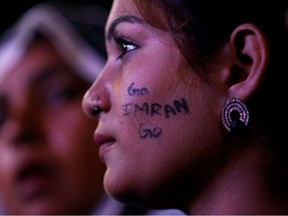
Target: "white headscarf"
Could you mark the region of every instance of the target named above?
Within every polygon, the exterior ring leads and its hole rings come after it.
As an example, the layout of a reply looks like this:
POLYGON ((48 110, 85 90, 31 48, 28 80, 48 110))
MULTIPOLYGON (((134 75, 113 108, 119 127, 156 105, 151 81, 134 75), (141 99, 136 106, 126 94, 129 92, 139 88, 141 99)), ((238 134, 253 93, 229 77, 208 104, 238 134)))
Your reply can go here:
POLYGON ((45 4, 41 4, 36 6, 35 6, 26 12, 12 28, 5 34, 5 38, 0 44, 0 79, 2 79, 8 71, 20 61, 33 39, 36 32, 40 33, 48 39, 67 63, 71 65, 79 75, 88 81, 93 82, 104 65, 105 61, 104 57, 99 53, 89 44, 85 41, 81 34, 80 34, 63 14, 51 5, 45 4))

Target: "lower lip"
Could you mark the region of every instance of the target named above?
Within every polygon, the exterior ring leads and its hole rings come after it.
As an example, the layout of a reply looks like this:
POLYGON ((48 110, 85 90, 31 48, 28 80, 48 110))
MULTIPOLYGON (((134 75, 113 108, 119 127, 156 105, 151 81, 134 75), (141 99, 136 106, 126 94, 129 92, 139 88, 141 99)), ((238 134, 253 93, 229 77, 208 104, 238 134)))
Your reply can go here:
POLYGON ((40 197, 38 196, 43 196, 48 189, 51 184, 53 185, 52 181, 54 180, 49 177, 37 176, 31 176, 33 177, 28 177, 28 178, 20 182, 18 186, 19 191, 23 199, 24 198, 30 200, 36 199, 40 197))
POLYGON ((109 142, 102 144, 99 148, 99 156, 101 160, 104 160, 105 153, 106 155, 107 153, 114 143, 115 142, 109 142))

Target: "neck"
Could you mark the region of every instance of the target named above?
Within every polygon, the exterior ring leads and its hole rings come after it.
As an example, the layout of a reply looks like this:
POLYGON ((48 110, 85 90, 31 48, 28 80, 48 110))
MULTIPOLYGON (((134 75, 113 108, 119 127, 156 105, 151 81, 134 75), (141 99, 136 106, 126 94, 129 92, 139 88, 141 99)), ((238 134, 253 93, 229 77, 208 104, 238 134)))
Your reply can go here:
POLYGON ((263 145, 254 145, 251 147, 243 149, 227 162, 221 171, 216 174, 209 183, 209 187, 195 200, 191 204, 189 214, 271 214, 279 214, 288 213, 287 203, 288 199, 287 180, 284 174, 280 172, 276 161, 267 155, 263 150, 263 145))

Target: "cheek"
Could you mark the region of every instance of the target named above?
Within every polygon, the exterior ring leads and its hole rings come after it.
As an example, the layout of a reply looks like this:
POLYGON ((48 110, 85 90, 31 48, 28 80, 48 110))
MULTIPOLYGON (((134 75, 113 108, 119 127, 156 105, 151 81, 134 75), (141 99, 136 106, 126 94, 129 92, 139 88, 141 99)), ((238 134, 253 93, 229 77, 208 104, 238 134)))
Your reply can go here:
POLYGON ((118 104, 119 111, 118 114, 122 116, 119 125, 122 131, 128 131, 123 136, 123 142, 127 139, 131 146, 139 149, 139 153, 130 155, 142 155, 141 151, 147 151, 151 150, 150 154, 156 158, 160 151, 166 151, 168 156, 172 152, 183 151, 185 156, 185 151, 202 151, 203 146, 208 145, 212 138, 205 136, 205 131, 210 131, 212 136, 216 132, 217 128, 212 125, 218 125, 218 115, 213 115, 213 105, 201 102, 210 101, 206 98, 211 94, 209 88, 205 89, 207 85, 199 80, 188 86, 183 83, 180 85, 171 80, 163 85, 164 89, 160 88, 159 82, 154 80, 158 84, 154 86, 152 81, 146 85, 141 82, 130 82, 130 84, 126 84, 126 94, 119 99, 118 104), (202 85, 204 88, 200 90, 202 85), (159 146, 159 151, 156 150, 159 146))
POLYGON ((82 113, 81 107, 77 107, 77 109, 73 109, 65 108, 66 110, 56 116, 50 118, 48 126, 49 130, 48 136, 50 140, 49 141, 52 146, 51 146, 54 150, 56 152, 67 155, 72 154, 79 154, 84 151, 88 151, 95 148, 96 149, 93 139, 93 133, 96 127, 97 123, 91 119, 90 119, 82 113))
POLYGON ((111 108, 115 110, 111 113, 116 113, 118 121, 117 125, 113 125, 120 131, 127 131, 127 136, 138 142, 148 142, 158 140, 164 136, 173 134, 175 122, 181 121, 185 121, 187 115, 189 115, 190 110, 187 91, 187 85, 181 82, 175 71, 178 71, 171 66, 170 70, 164 69, 159 66, 155 67, 150 65, 135 67, 135 71, 130 70, 123 79, 117 81, 114 89, 116 93, 113 98, 115 106, 111 108), (156 76, 155 74, 160 74, 156 76))
MULTIPOLYGON (((68 125, 65 126, 51 127, 50 143, 51 152, 53 152, 53 156, 57 159, 59 163, 65 171, 65 173, 69 175, 70 181, 71 182, 75 181, 81 183, 81 179, 85 179, 86 184, 95 187, 93 190, 99 186, 102 182, 103 175, 105 168, 104 164, 99 160, 98 152, 99 148, 94 142, 93 137, 93 133, 96 127, 96 122, 83 115, 77 115, 75 112, 74 118, 68 124, 68 120, 61 119, 68 125)), ((80 188, 86 186, 82 185, 80 188)), ((61 120, 58 118, 59 122, 61 120)))
MULTIPOLYGON (((4 177, 7 176, 9 176, 10 173, 8 172, 11 170, 13 170, 13 167, 15 155, 13 155, 12 151, 13 147, 9 148, 9 144, 5 143, 0 143, 0 175, 4 177)), ((2 179, 1 177, 0 182, 2 179)), ((12 145, 11 143, 10 145, 12 145)))
MULTIPOLYGON (((15 156, 9 149, 2 146, 0 147, 0 190, 5 193, 5 191, 11 191, 11 187, 13 183, 13 176, 15 169, 15 156)), ((0 144, 1 145, 2 145, 2 143, 0 144)))
MULTIPOLYGON (((190 105, 187 97, 182 93, 182 95, 169 94, 166 98, 163 95, 162 97, 156 94, 150 95, 131 96, 125 97, 124 102, 119 103, 118 115, 121 116, 115 128, 117 128, 121 131, 127 131, 121 134, 119 142, 123 144, 123 153, 128 152, 125 157, 135 157, 135 159, 143 157, 145 161, 154 160, 158 157, 159 159, 159 154, 173 154, 174 148, 174 144, 183 140, 181 134, 185 132, 185 136, 191 134, 190 125, 187 119, 191 112, 190 105), (181 136, 177 135, 178 131, 181 136)), ((147 92, 141 90, 134 88, 135 92, 147 92)))

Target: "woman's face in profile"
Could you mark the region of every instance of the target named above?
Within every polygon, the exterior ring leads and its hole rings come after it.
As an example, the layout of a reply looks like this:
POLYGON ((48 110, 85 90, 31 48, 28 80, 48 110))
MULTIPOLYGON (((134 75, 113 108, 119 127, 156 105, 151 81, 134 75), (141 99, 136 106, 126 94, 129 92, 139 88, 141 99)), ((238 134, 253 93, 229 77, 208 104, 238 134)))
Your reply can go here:
MULTIPOLYGON (((102 111, 99 115, 99 123, 95 132, 94 140, 100 147, 100 158, 108 165, 104 180, 104 185, 107 191, 118 199, 126 201, 131 198, 134 202, 136 198, 145 199, 159 192, 176 191, 186 186, 176 182, 191 179, 198 175, 200 164, 206 163, 204 159, 210 157, 211 150, 217 148, 216 144, 219 139, 217 135, 218 126, 218 110, 213 110, 218 96, 214 90, 193 71, 185 71, 188 82, 181 78, 179 74, 184 70, 184 59, 170 34, 146 23, 131 1, 121 0, 115 0, 106 27, 108 60, 100 76, 87 93, 84 99, 84 109, 88 110, 89 104, 94 101, 98 102, 102 111), (191 172, 187 173, 188 168, 191 172), (209 132, 209 136, 205 135, 209 132)), ((180 199, 176 195, 174 199, 180 199)))
POLYGON ((1 195, 10 214, 72 214, 76 212, 82 212, 89 209, 95 204, 102 192, 102 183, 104 168, 104 164, 98 160, 98 147, 93 141, 93 131, 98 123, 85 116, 81 107, 82 98, 89 85, 73 73, 56 51, 49 43, 41 41, 33 44, 19 63, 9 71, 8 75, 0 83, 0 183, 1 195))

